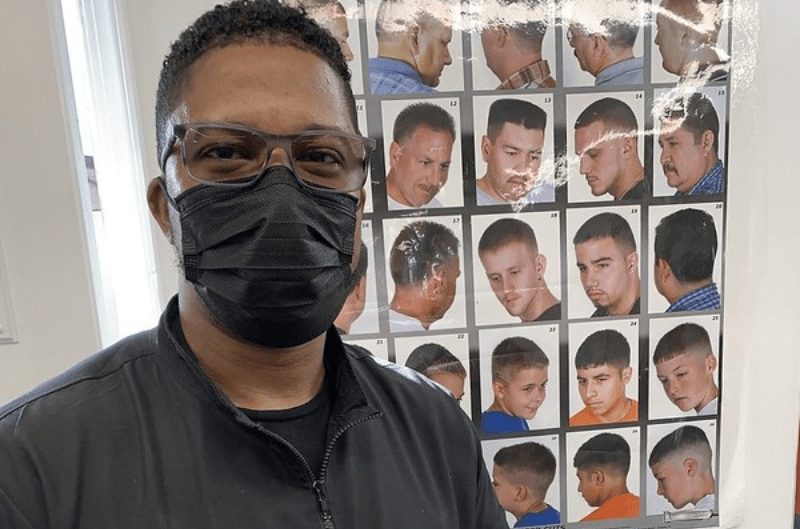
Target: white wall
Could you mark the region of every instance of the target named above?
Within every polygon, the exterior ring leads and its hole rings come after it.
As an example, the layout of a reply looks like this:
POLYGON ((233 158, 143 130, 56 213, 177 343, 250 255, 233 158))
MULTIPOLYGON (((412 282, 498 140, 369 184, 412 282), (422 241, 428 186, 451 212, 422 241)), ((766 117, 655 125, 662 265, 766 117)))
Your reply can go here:
MULTIPOLYGON (((797 134, 800 37, 793 23, 800 19, 800 3, 769 0, 737 0, 735 57, 752 49, 753 63, 738 63, 739 73, 733 88, 728 237, 725 256, 726 272, 723 437, 722 527, 790 528, 800 379, 800 276, 793 271, 800 261, 797 227, 800 223, 800 177, 796 170, 797 134)), ((89 261, 74 171, 72 146, 50 19, 45 1, 3 0, 0 4, 0 76, 0 152, 3 162, 0 166, 0 243, 4 249, 20 344, 0 346, 0 401, 5 401, 92 352, 99 342, 94 309, 89 261)), ((197 14, 215 4, 217 0, 120 0, 122 21, 128 26, 127 51, 136 80, 134 94, 142 131, 148 178, 157 173, 152 111, 158 70, 169 43, 197 14)), ((173 292, 176 283, 170 251, 158 235, 163 298, 173 292)))
POLYGON ((3 252, 19 343, 0 345, 0 401, 4 402, 63 370, 98 349, 99 340, 83 215, 78 192, 73 145, 61 76, 62 68, 51 21, 50 1, 2 0, 0 4, 0 124, 0 242, 3 252))

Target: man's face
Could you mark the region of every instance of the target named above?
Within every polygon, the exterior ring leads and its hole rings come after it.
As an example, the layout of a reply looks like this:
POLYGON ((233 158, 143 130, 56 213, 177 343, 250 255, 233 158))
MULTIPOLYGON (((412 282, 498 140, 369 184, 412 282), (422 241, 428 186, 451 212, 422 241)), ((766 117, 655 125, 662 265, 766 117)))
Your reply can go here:
POLYGON ((576 24, 571 24, 570 27, 572 38, 569 43, 582 71, 585 71, 596 76, 596 68, 595 61, 592 50, 593 46, 591 35, 585 33, 581 26, 576 24))
POLYGON ((437 131, 421 126, 400 144, 393 142, 390 154, 390 165, 394 172, 393 179, 399 195, 391 197, 398 202, 410 207, 421 207, 430 202, 447 182, 451 158, 453 139, 447 131, 437 131))
POLYGON ((465 377, 457 374, 444 371, 437 371, 429 375, 430 379, 440 384, 449 390, 457 402, 460 402, 465 394, 464 388, 465 384, 465 377))
POLYGON ((602 122, 596 121, 589 125, 575 130, 575 147, 576 153, 580 158, 580 172, 585 178, 594 196, 600 196, 617 188, 624 172, 623 138, 605 139, 610 133, 602 122))
POLYGON ((600 419, 607 417, 613 420, 618 414, 620 418, 625 413, 626 401, 625 389, 631 375, 631 368, 627 367, 621 370, 607 364, 597 366, 577 369, 577 376, 579 393, 584 404, 600 419))
POLYGON ((699 352, 688 353, 684 353, 655 365, 657 376, 669 400, 684 412, 694 409, 698 410, 708 395, 713 389, 713 373, 716 366, 716 358, 710 354, 699 352))
POLYGON ((680 461, 679 457, 665 457, 662 461, 651 466, 651 470, 658 484, 657 494, 663 497, 676 509, 681 509, 691 501, 691 495, 692 485, 691 480, 680 461))
POLYGON ((350 62, 355 58, 347 40, 350 36, 345 10, 340 4, 335 4, 313 11, 313 17, 322 27, 330 32, 339 45, 346 61, 350 62))
POLYGON ((668 8, 668 2, 662 2, 656 20, 656 32, 655 43, 658 47, 662 58, 662 66, 665 71, 677 75, 681 75, 683 68, 685 50, 681 42, 683 31, 682 25, 672 18, 675 14, 670 11, 665 12, 668 8))
POLYGON ((496 465, 493 465, 492 477, 493 477, 492 483, 499 503, 502 508, 507 511, 515 510, 514 507, 514 499, 517 494, 517 487, 511 484, 502 469, 496 465))
POLYGON ((417 49, 413 54, 417 69, 424 83, 429 86, 434 87, 439 85, 442 72, 445 66, 453 62, 448 48, 452 37, 452 28, 437 19, 429 18, 419 24, 419 30, 417 36, 417 49))
POLYGON ((524 321, 530 312, 542 286, 541 276, 544 272, 544 258, 530 249, 526 244, 520 241, 514 241, 493 251, 484 252, 479 254, 492 290, 511 316, 520 317, 524 321))
POLYGON ((660 160, 668 185, 683 193, 687 193, 696 185, 706 172, 708 161, 707 157, 710 150, 703 141, 695 142, 694 134, 677 125, 675 121, 661 121, 661 130, 667 131, 659 134, 658 143, 662 150, 660 160))
POLYGON ((580 278, 584 289, 588 297, 595 307, 609 309, 610 312, 627 308, 622 306, 636 286, 638 260, 635 251, 625 254, 622 249, 611 237, 604 237, 579 243, 575 246, 577 265, 580 272, 580 278))
POLYGON ((601 503, 601 496, 602 490, 596 485, 592 479, 591 473, 590 471, 577 469, 578 485, 578 491, 590 507, 598 507, 601 503))
POLYGON ((528 129, 520 125, 505 122, 500 133, 493 142, 487 136, 483 136, 481 144, 482 159, 487 163, 487 171, 486 175, 489 185, 494 191, 496 195, 507 201, 516 201, 530 191, 534 184, 541 164, 542 149, 544 144, 544 130, 538 129, 528 129))
POLYGON ((512 415, 528 420, 533 419, 546 397, 546 385, 548 381, 548 368, 533 367, 521 370, 508 382, 495 382, 495 392, 499 396, 503 408, 512 415))
MULTIPOLYGON (((352 133, 356 132, 348 111, 341 80, 326 62, 313 54, 293 47, 256 43, 245 43, 209 50, 193 64, 182 92, 182 101, 170 117, 168 126, 178 123, 207 122, 236 123, 275 134, 289 134, 312 129, 330 129, 352 133)), ((167 185, 173 195, 197 184, 189 178, 178 154, 179 148, 176 144, 166 166, 167 185)), ((166 230, 169 222, 165 217, 172 208, 158 208, 157 198, 151 198, 151 207, 162 228, 166 230)), ((279 147, 270 154, 269 165, 290 165, 288 155, 279 147)), ((360 240, 360 218, 363 207, 364 191, 352 193, 361 198, 354 240, 360 240)), ((170 215, 173 233, 179 229, 179 223, 174 215, 170 215)), ((357 263, 360 246, 357 245, 352 265, 357 263)))

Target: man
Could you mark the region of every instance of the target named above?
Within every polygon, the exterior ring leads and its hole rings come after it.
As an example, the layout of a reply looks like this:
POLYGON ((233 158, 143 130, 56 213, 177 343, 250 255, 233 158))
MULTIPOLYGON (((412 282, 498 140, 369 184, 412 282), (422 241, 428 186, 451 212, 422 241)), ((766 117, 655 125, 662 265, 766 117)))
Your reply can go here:
POLYGON ((554 481, 557 465, 556 459, 550 449, 538 443, 531 441, 502 447, 493 457, 493 484, 499 501, 502 507, 517 519, 514 528, 525 528, 539 526, 557 526, 561 520, 560 512, 546 502, 547 491, 554 481))
POLYGON ((588 297, 596 309, 592 317, 631 315, 640 313, 640 283, 638 265, 639 261, 634 236, 629 224, 623 217, 615 213, 603 212, 589 219, 579 228, 573 239, 581 283, 588 297))
POLYGON ((657 493, 662 496, 676 509, 680 509, 692 503, 695 509, 703 509, 716 510, 715 483, 712 466, 712 453, 710 444, 704 430, 692 425, 686 425, 675 430, 658 441, 652 450, 649 460, 649 466, 658 484, 657 493))
POLYGON ((392 332, 419 331, 428 330, 433 323, 441 319, 453 304, 456 292, 456 281, 460 274, 458 251, 459 241, 450 229, 436 222, 420 220, 407 225, 399 233, 392 246, 389 257, 390 273, 395 285, 395 291, 389 307, 390 328, 392 332))
POLYGON ((416 93, 432 93, 439 84, 443 68, 453 62, 448 47, 452 37, 452 29, 447 4, 438 0, 426 0, 422 2, 411 0, 382 0, 378 10, 375 29, 378 41, 378 56, 369 59, 371 87, 373 95, 416 93))
POLYGON ((665 71, 677 75, 682 79, 695 78, 706 82, 727 80, 729 68, 729 57, 717 44, 723 20, 722 11, 722 0, 662 0, 656 16, 656 32, 655 43, 662 57, 662 66, 665 71))
POLYGON ((487 131, 481 140, 481 154, 483 161, 487 164, 486 173, 476 181, 476 200, 478 206, 505 204, 522 202, 528 204, 543 200, 537 196, 543 189, 534 187, 540 169, 547 119, 547 115, 541 108, 527 101, 516 99, 501 99, 493 102, 489 109, 487 131))
POLYGON ((497 298, 511 316, 520 318, 522 322, 561 320, 561 303, 550 291, 544 278, 547 264, 546 257, 539 252, 536 236, 530 225, 518 219, 512 218, 504 218, 496 221, 487 228, 481 236, 478 246, 478 254, 491 287, 497 298))
POLYGON ((347 20, 347 14, 345 8, 340 2, 331 0, 292 0, 286 3, 292 6, 305 9, 308 15, 323 28, 329 31, 334 38, 338 42, 345 60, 349 62, 353 61, 354 57, 352 50, 347 41, 350 36, 347 20))
POLYGON ((608 194, 615 200, 640 200, 649 194, 649 188, 644 169, 638 154, 638 124, 635 115, 628 105, 616 98, 603 98, 592 103, 583 110, 575 122, 575 151, 580 160, 580 173, 585 177, 593 196, 608 194))
POLYGON ((653 360, 656 370, 657 377, 670 401, 683 412, 693 410, 699 415, 717 415, 719 390, 714 378, 714 372, 717 366, 717 360, 711 348, 710 338, 705 328, 695 323, 687 322, 679 325, 669 331, 659 340, 654 352, 653 360))
POLYGON ((629 492, 627 485, 627 475, 630 468, 630 447, 622 436, 612 433, 601 433, 589 439, 577 451, 573 460, 579 482, 578 489, 588 505, 597 508, 580 521, 591 521, 639 516, 639 497, 629 492))
POLYGON ((631 422, 638 420, 638 402, 626 396, 626 388, 631 379, 632 371, 630 364, 631 349, 627 339, 618 331, 606 329, 595 332, 587 337, 578 349, 575 360, 579 394, 585 406, 582 410, 571 417, 569 422, 570 426, 581 426, 612 423, 631 422))
POLYGON ((587 4, 585 1, 572 4, 567 38, 581 69, 595 77, 595 86, 644 84, 644 58, 634 56, 633 47, 637 38, 641 21, 640 7, 637 0, 596 0, 587 4))
POLYGON ((721 305, 720 295, 712 276, 718 244, 718 239, 713 217, 705 211, 690 208, 677 211, 663 218, 655 229, 655 243, 654 282, 657 290, 670 304, 666 312, 705 310, 718 310, 721 305))
POLYGON ((456 134, 454 119, 448 112, 439 106, 431 103, 416 103, 404 108, 396 118, 393 129, 393 138, 389 152, 389 170, 386 180, 388 203, 389 210, 395 210, 426 207, 434 208, 443 206, 435 197, 447 181, 451 161, 452 149, 456 134))
POLYGON ((547 3, 541 0, 528 0, 524 2, 513 2, 509 0, 497 0, 497 2, 488 4, 489 15, 480 32, 481 43, 488 67, 501 83, 497 89, 501 90, 539 88, 554 88, 557 84, 551 74, 548 61, 542 58, 542 43, 547 30, 549 13, 547 3))
POLYGON ((339 313, 334 322, 334 326, 344 335, 349 334, 351 326, 358 317, 360 317, 364 310, 366 301, 366 273, 368 265, 368 250, 362 241, 358 263, 354 271, 350 282, 349 293, 339 313))
POLYGON ((661 113, 658 143, 662 150, 660 160, 668 185, 676 190, 675 196, 718 194, 724 193, 726 172, 723 163, 718 157, 719 139, 719 120, 715 109, 710 99, 704 93, 694 92, 687 96, 682 95, 668 102, 661 113))
POLYGON ((474 428, 445 393, 399 376, 362 350, 342 344, 332 324, 347 294, 350 275, 358 260, 365 167, 373 142, 359 136, 348 70, 337 42, 302 13, 272 0, 241 0, 210 10, 179 37, 164 63, 158 92, 156 118, 162 176, 148 187, 148 201, 157 222, 176 247, 182 276, 177 297, 170 302, 158 328, 126 339, 0 410, 0 527, 54 529, 77 527, 136 529, 147 527, 441 527, 450 522, 463 527, 504 527, 503 514, 493 495, 474 428), (412 460, 441 471, 416 473, 406 463, 412 460), (353 498, 353 490, 372 490, 368 504, 353 498), (320 165, 323 153, 337 153, 338 163, 320 165))

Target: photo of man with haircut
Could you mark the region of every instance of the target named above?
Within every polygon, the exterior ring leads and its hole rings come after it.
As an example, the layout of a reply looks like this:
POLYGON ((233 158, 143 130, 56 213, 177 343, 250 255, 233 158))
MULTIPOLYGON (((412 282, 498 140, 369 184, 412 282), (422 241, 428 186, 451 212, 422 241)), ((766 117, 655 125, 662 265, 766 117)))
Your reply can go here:
POLYGON ((696 509, 716 510, 716 483, 713 473, 712 449, 706 434, 702 429, 692 425, 686 425, 675 430, 658 441, 651 451, 648 463, 657 484, 657 494, 663 497, 676 509, 681 509, 690 504, 696 509))
POLYGON ((627 398, 626 387, 630 383, 633 372, 631 365, 631 348, 626 338, 617 330, 605 329, 590 334, 579 347, 574 362, 577 375, 577 384, 579 395, 585 406, 582 410, 571 417, 569 421, 570 426, 582 426, 606 423, 635 422, 638 418, 638 403, 635 399, 627 398))
POLYGON ((639 261, 636 242, 630 226, 626 220, 617 213, 603 212, 587 220, 578 230, 573 238, 577 266, 580 273, 580 280, 586 294, 596 309, 591 317, 614 316, 640 314, 640 292, 639 261))
POLYGON ((481 156, 486 165, 486 173, 476 181, 476 197, 477 205, 481 206, 514 203, 521 201, 527 204, 536 202, 536 190, 535 186, 542 160, 547 120, 545 111, 533 103, 520 99, 499 99, 490 104, 486 134, 481 138, 480 149, 481 156))
POLYGON ((659 127, 658 144, 661 149, 660 161, 668 186, 677 190, 674 196, 697 195, 712 195, 725 193, 726 170, 718 155, 719 151, 720 124, 717 112, 710 98, 701 92, 695 92, 688 96, 682 95, 661 104, 661 113, 656 117, 660 123, 659 127))
POLYGON ((432 324, 443 318, 452 305, 456 295, 457 280, 460 275, 459 252, 459 240, 450 229, 436 222, 424 220, 419 220, 406 225, 397 236, 392 245, 389 257, 389 265, 391 276, 395 286, 394 294, 389 306, 390 327, 392 332, 427 331, 432 324))
POLYGON ((585 108, 575 121, 575 152, 580 160, 579 171, 585 178, 593 196, 608 194, 615 200, 639 200, 649 195, 649 186, 644 167, 639 157, 638 146, 639 128, 635 114, 627 104, 618 99, 608 97, 597 100, 585 108))
POLYGON ((492 223, 483 233, 478 244, 478 253, 490 285, 497 298, 511 316, 519 317, 521 321, 545 321, 561 319, 561 303, 550 291, 544 278, 547 265, 546 257, 539 252, 536 236, 532 227, 527 223, 515 218, 503 218, 492 223))
POLYGON ((718 238, 713 216, 705 211, 691 208, 686 208, 675 212, 663 218, 655 228, 654 259, 653 279, 656 289, 670 304, 666 312, 709 310, 719 310, 721 305, 720 294, 713 280, 714 265, 718 247, 718 238))
POLYGON ((389 210, 399 210, 425 207, 432 208, 442 207, 441 202, 435 197, 448 181, 453 145, 456 139, 455 123, 453 117, 441 107, 433 103, 421 102, 409 105, 400 112, 395 120, 387 164, 389 168, 386 178, 386 190, 389 210))
POLYGON ((493 0, 483 5, 488 14, 480 29, 480 41, 487 66, 500 82, 498 90, 541 88, 554 88, 556 83, 547 60, 542 57, 542 44, 548 27, 549 12, 548 0, 526 0, 522 2, 511 0, 493 0))

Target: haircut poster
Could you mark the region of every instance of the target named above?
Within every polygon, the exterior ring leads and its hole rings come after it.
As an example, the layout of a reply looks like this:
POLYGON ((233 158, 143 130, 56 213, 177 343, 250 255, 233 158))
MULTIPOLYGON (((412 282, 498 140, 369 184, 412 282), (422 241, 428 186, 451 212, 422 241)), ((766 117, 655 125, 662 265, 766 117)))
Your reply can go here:
POLYGON ((662 528, 718 526, 719 460, 724 274, 731 5, 724 0, 492 0, 455 3, 436 0, 344 0, 334 4, 302 3, 339 38, 353 73, 357 117, 362 133, 379 141, 370 166, 362 228, 366 268, 337 323, 347 341, 425 374, 451 392, 481 434, 485 460, 510 527, 662 528))

